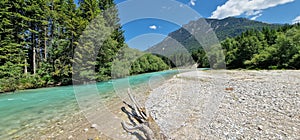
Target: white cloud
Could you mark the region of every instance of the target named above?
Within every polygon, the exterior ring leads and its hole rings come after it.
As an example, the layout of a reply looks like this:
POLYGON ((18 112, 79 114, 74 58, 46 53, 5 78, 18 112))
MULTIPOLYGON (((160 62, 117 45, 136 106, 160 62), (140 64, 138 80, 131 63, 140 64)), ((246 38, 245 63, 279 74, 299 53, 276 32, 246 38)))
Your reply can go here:
POLYGON ((250 11, 247 11, 246 14, 248 16, 258 15, 263 12, 261 11, 263 10, 254 10, 250 11))
POLYGON ((300 23, 300 16, 296 17, 292 22, 292 24, 299 23, 300 23))
POLYGON ((255 16, 251 18, 253 18, 261 16, 260 13, 261 15, 262 10, 284 4, 295 1, 293 0, 228 0, 224 5, 220 6, 217 7, 217 8, 212 14, 210 18, 214 18, 221 19, 232 16, 238 16, 244 14, 245 14, 248 16, 255 16))
POLYGON ((193 6, 197 5, 196 4, 196 0, 190 0, 189 4, 193 6))
POLYGON ((260 14, 254 16, 250 18, 251 20, 255 20, 259 17, 262 16, 261 12, 260 14))
POLYGON ((157 28, 157 26, 156 25, 152 25, 148 27, 151 29, 154 30, 158 29, 157 28))

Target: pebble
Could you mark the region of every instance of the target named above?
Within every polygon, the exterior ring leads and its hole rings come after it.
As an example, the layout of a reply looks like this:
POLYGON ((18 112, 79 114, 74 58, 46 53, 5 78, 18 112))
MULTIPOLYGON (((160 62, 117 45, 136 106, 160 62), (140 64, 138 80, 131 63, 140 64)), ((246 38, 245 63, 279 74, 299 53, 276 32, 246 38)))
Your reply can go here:
POLYGON ((97 126, 97 124, 93 124, 92 123, 91 128, 96 128, 97 126))
POLYGON ((263 128, 260 124, 257 129, 260 131, 264 130, 261 128, 263 128))
POLYGON ((88 128, 86 128, 85 127, 84 132, 87 132, 88 130, 88 128))
POLYGON ((197 71, 197 73, 193 72, 182 73, 166 82, 161 86, 153 90, 146 102, 146 107, 151 113, 163 132, 172 139, 180 139, 179 132, 181 136, 188 136, 196 134, 200 137, 215 137, 218 139, 235 139, 239 138, 246 139, 300 139, 300 133, 294 133, 300 130, 300 117, 294 117, 290 114, 298 114, 300 111, 299 104, 300 98, 299 94, 291 94, 300 91, 300 71, 287 70, 267 71, 263 71, 248 70, 244 71, 234 70, 229 70, 225 76, 226 78, 213 77, 218 73, 197 71), (194 111, 193 116, 186 115, 186 118, 182 119, 182 114, 192 114, 186 110, 194 111), (201 105, 201 100, 205 101, 209 105, 208 109, 201 105), (197 79, 195 75, 207 82, 202 82, 196 85, 197 79), (219 94, 224 96, 218 96, 221 98, 204 98, 219 94), (233 87, 230 95, 226 87, 233 87), (195 96, 185 96, 191 92, 195 96), (211 74, 212 75, 209 79, 204 77, 211 74), (184 125, 178 126, 184 121, 184 125), (193 129, 197 126, 200 129, 193 129), (292 77, 293 81, 289 78, 292 77))

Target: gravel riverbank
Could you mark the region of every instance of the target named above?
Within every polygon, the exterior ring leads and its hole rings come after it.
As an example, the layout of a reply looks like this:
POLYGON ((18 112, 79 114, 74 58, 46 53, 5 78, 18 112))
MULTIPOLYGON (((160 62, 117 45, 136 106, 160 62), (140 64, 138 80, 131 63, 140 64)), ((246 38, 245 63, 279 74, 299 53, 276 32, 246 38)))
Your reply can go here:
MULTIPOLYGON (((192 71, 179 74, 161 84, 158 88, 150 89, 142 88, 136 91, 135 95, 141 103, 145 102, 146 108, 150 111, 152 116, 166 135, 174 139, 296 139, 300 139, 300 71, 253 71, 226 70, 222 71, 192 71)), ((106 109, 110 110, 113 115, 103 114, 100 118, 107 120, 107 124, 101 124, 103 128, 107 128, 112 133, 106 136, 108 132, 100 132, 96 129, 91 127, 92 125, 79 110, 77 114, 66 114, 66 118, 61 118, 56 121, 49 122, 49 126, 38 128, 31 128, 33 130, 20 136, 13 137, 16 139, 72 139, 76 140, 91 139, 111 139, 115 138, 124 139, 137 139, 137 137, 123 130, 120 124, 122 120, 127 120, 127 116, 119 109, 124 105, 118 96, 107 98, 106 109), (118 118, 115 126, 110 125, 110 118, 118 118)), ((102 112, 100 108, 97 112, 102 112)))
POLYGON ((176 139, 300 139, 300 71, 241 71, 236 70, 232 71, 198 71, 182 73, 169 80, 151 93, 146 103, 146 108, 151 111, 153 117, 159 125, 164 133, 170 137, 176 139))

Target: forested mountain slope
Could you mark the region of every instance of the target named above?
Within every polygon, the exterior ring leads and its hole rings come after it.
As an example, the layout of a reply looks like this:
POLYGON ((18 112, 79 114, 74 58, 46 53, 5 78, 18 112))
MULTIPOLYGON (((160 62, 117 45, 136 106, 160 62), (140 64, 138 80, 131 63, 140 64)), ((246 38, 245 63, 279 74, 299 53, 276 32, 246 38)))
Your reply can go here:
POLYGON ((181 45, 185 47, 188 51, 196 50, 201 47, 200 42, 197 41, 195 36, 193 35, 197 35, 203 28, 207 28, 206 25, 210 26, 209 30, 213 30, 219 41, 222 41, 227 38, 234 37, 248 30, 254 29, 257 30, 261 30, 265 27, 267 27, 271 29, 275 29, 283 25, 275 24, 269 24, 257 21, 250 20, 245 18, 241 18, 230 17, 223 19, 220 20, 218 19, 199 19, 195 21, 192 21, 185 25, 181 28, 175 31, 170 33, 167 38, 166 38, 161 42, 153 46, 146 51, 153 52, 158 51, 163 49, 167 51, 170 46, 170 51, 174 45, 174 41, 176 41, 181 45))
MULTIPOLYGON (((293 25, 289 25, 281 27, 278 29, 274 29, 264 28, 261 30, 249 30, 236 37, 228 38, 220 43, 221 44, 225 58, 226 67, 230 69, 235 69, 239 68, 246 69, 300 69, 300 24, 293 25)), ((217 57, 217 53, 215 54, 206 55, 203 49, 199 49, 191 53, 194 59, 199 65, 199 67, 209 67, 209 61, 221 62, 222 60, 217 57)))

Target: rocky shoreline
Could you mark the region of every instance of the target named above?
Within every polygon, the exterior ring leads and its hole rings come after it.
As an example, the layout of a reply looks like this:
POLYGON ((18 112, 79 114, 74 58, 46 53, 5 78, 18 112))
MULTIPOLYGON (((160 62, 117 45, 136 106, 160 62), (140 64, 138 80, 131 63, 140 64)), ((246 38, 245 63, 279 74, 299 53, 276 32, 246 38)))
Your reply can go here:
POLYGON ((228 71, 198 71, 183 73, 177 75, 151 93, 145 105, 161 128, 164 133, 173 139, 300 139, 300 71, 284 71, 280 70, 272 71, 255 71, 232 70, 228 71))
MULTIPOLYGON (((173 139, 300 139, 300 71, 284 71, 280 70, 272 71, 254 71, 232 70, 216 71, 211 70, 207 71, 194 71, 181 73, 166 81, 157 88, 153 89, 140 89, 135 91, 141 94, 138 99, 141 103, 145 102, 146 107, 160 127, 163 133, 173 139), (144 93, 151 91, 150 95, 144 93)), ((112 136, 106 136, 107 134, 96 129, 92 125, 78 109, 79 114, 66 114, 66 118, 51 122, 45 128, 34 128, 29 132, 12 139, 76 139, 113 139, 112 136)), ((118 96, 116 96, 107 99, 106 106, 120 121, 115 124, 120 124, 121 120, 126 121, 127 117, 120 109, 123 105, 118 96)), ((141 138, 124 131, 120 125, 116 126, 106 126, 114 128, 111 130, 116 137, 122 139, 136 139, 141 138)), ((113 116, 104 116, 108 118, 113 116)))
MULTIPOLYGON (((93 106, 89 109, 94 110, 98 115, 100 114, 102 116, 97 116, 97 119, 101 119, 104 123, 94 124, 94 121, 87 119, 86 114, 88 112, 85 112, 79 108, 77 103, 76 108, 75 114, 63 114, 62 117, 52 119, 44 123, 48 125, 38 126, 26 127, 26 131, 20 134, 15 132, 11 132, 11 138, 7 139, 23 140, 25 139, 32 140, 85 140, 89 139, 96 140, 101 140, 124 139, 137 139, 137 137, 131 133, 127 132, 122 128, 121 123, 122 120, 127 121, 127 115, 120 110, 124 105, 121 99, 127 100, 126 98, 121 96, 127 96, 126 92, 121 95, 111 94, 113 95, 104 95, 104 97, 100 97, 103 101, 93 101, 96 102, 101 102, 102 106, 93 106), (109 114, 102 113, 109 111, 109 114), (103 128, 107 128, 104 132, 103 128), (111 121, 116 121, 112 124, 111 121)), ((138 96, 138 101, 145 102, 146 98, 149 94, 149 89, 144 85, 140 85, 139 88, 134 89, 135 95, 138 96)))

